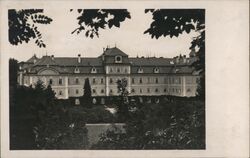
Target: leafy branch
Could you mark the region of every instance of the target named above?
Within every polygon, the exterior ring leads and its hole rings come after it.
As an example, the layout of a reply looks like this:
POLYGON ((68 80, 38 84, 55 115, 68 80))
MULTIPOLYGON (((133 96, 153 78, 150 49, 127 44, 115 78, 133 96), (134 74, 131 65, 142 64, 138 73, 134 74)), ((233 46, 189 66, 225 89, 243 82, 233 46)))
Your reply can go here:
MULTIPOLYGON (((99 37, 99 29, 105 29, 108 27, 110 30, 113 26, 116 27, 120 27, 121 24, 120 23, 126 20, 126 18, 130 19, 131 18, 130 13, 126 10, 128 9, 77 9, 78 13, 81 14, 78 18, 77 17, 79 27, 75 29, 72 33, 72 34, 76 33, 78 34, 83 31, 85 31, 85 36, 90 38, 99 37)), ((73 9, 70 9, 70 11, 73 11, 73 9)))
POLYGON ((9 40, 10 44, 15 45, 21 44, 24 42, 28 43, 29 42, 31 38, 36 39, 35 42, 40 48, 42 47, 46 47, 45 43, 43 42, 41 33, 40 32, 35 25, 36 24, 50 24, 52 21, 52 19, 40 13, 43 13, 43 9, 27 9, 21 10, 9 9, 8 12, 9 35, 9 40))

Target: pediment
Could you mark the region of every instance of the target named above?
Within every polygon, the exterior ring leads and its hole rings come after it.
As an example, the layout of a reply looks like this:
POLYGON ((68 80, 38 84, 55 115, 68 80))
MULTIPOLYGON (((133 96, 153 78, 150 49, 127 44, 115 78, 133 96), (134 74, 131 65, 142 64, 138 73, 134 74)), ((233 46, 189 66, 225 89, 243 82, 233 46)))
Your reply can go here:
POLYGON ((43 69, 38 72, 38 74, 43 75, 58 75, 59 73, 59 72, 53 69, 45 68, 47 69, 43 69))

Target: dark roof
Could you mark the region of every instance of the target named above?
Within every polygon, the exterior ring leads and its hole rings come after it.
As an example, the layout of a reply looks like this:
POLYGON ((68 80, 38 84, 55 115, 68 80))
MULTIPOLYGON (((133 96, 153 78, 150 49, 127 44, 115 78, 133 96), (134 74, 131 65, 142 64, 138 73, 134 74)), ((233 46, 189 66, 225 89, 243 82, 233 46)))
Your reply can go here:
POLYGON ((59 58, 61 57, 53 59, 55 60, 55 61, 58 65, 71 66, 77 66, 75 65, 82 66, 102 66, 102 60, 99 58, 81 58, 81 62, 79 64, 78 62, 78 58, 59 58))
POLYGON ((149 58, 129 58, 130 63, 135 66, 162 66, 171 65, 170 62, 171 61, 173 60, 169 58, 159 58, 151 57, 149 58))
POLYGON ((127 54, 122 51, 118 48, 116 47, 112 47, 114 48, 108 48, 104 51, 103 55, 108 56, 114 56, 118 55, 123 56, 129 56, 127 54))
POLYGON ((154 74, 154 69, 157 68, 159 69, 159 73, 161 74, 163 73, 176 74, 191 73, 192 73, 196 70, 193 67, 189 66, 162 66, 158 67, 154 66, 135 66, 131 67, 131 73, 134 74, 138 74, 138 70, 140 67, 143 71, 142 75, 143 74, 154 74))
POLYGON ((131 64, 131 73, 138 73, 138 69, 141 68, 143 69, 143 73, 154 73, 154 68, 159 68, 159 73, 176 73, 174 74, 183 73, 193 73, 195 69, 190 66, 193 62, 197 60, 197 57, 190 58, 161 58, 163 57, 158 58, 154 57, 128 58, 128 55, 121 51, 119 48, 114 47, 112 48, 108 48, 104 51, 103 55, 105 55, 104 62, 102 56, 95 58, 90 58, 82 57, 80 64, 78 61, 78 57, 64 57, 44 56, 39 59, 34 55, 28 60, 24 63, 22 63, 24 69, 29 69, 31 73, 36 73, 46 66, 52 67, 56 70, 61 73, 74 73, 76 67, 80 69, 80 73, 90 73, 92 68, 95 67, 98 73, 105 73, 104 66, 106 64, 131 64), (122 56, 122 63, 115 63, 115 56, 120 55, 122 56), (38 60, 34 63, 34 60, 38 60), (178 63, 177 60, 178 59, 178 63), (185 59, 185 63, 184 60, 185 59))
MULTIPOLYGON (((66 67, 58 66, 49 66, 49 68, 51 68, 59 72, 60 73, 74 73, 75 69, 78 68, 80 72, 80 73, 84 73, 88 74, 92 72, 91 71, 93 67, 93 66, 78 67, 74 66, 76 67, 70 66, 71 67, 67 66, 68 67, 64 66, 66 67)), ((31 70, 30 68, 30 73, 38 73, 39 71, 44 69, 46 67, 42 66, 37 66, 33 67, 31 70)), ((104 68, 102 67, 94 67, 96 70, 98 74, 103 74, 104 72, 104 68)))
POLYGON ((53 59, 49 56, 44 56, 36 62, 35 65, 59 65, 53 60, 51 60, 53 59))
POLYGON ((81 58, 81 62, 79 63, 78 64, 78 59, 77 57, 73 58, 69 57, 54 57, 54 59, 53 60, 51 56, 44 56, 36 62, 35 65, 50 65, 67 66, 102 66, 102 60, 99 58, 81 58))
POLYGON ((33 63, 35 61, 33 60, 38 60, 38 59, 35 54, 31 57, 31 58, 26 61, 28 63, 33 63))

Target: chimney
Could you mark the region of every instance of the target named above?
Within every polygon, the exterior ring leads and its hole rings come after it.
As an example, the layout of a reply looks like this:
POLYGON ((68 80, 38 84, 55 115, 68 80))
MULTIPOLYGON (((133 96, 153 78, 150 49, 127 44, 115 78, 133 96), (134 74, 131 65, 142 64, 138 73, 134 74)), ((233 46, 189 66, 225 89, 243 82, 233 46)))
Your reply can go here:
POLYGON ((78 54, 78 63, 81 63, 81 56, 82 55, 78 54))
POLYGON ((175 59, 175 61, 178 65, 179 61, 179 57, 178 55, 175 59))
POLYGON ((186 55, 184 55, 183 58, 183 63, 186 63, 187 62, 186 55))
POLYGON ((34 58, 33 63, 35 64, 37 60, 36 54, 33 55, 34 58))
POLYGON ((51 55, 51 59, 54 60, 54 55, 51 55))

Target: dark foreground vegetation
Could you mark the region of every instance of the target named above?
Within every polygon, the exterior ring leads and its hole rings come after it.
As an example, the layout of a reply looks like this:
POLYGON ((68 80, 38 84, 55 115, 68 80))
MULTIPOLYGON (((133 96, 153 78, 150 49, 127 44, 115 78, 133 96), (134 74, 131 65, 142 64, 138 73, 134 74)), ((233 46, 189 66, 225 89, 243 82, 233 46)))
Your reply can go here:
POLYGON ((145 96, 141 97, 137 96, 129 97, 126 88, 126 81, 122 80, 117 83, 117 87, 120 93, 120 97, 114 97, 107 99, 105 105, 102 105, 97 101, 101 98, 96 98, 97 102, 95 104, 90 101, 94 98, 87 94, 91 98, 81 97, 81 105, 76 105, 70 100, 59 100, 55 98, 55 94, 50 86, 45 87, 43 83, 39 80, 34 87, 17 86, 16 80, 17 62, 14 60, 10 60, 11 65, 10 70, 10 98, 10 150, 45 149, 205 149, 205 104, 204 99, 198 98, 184 98, 169 96, 162 96, 158 98, 145 96), (118 123, 125 123, 124 130, 117 129, 108 131, 102 134, 98 142, 90 146, 88 138, 88 131, 86 127, 86 123, 118 123), (112 108, 116 110, 115 114, 110 113, 106 108, 112 108))

